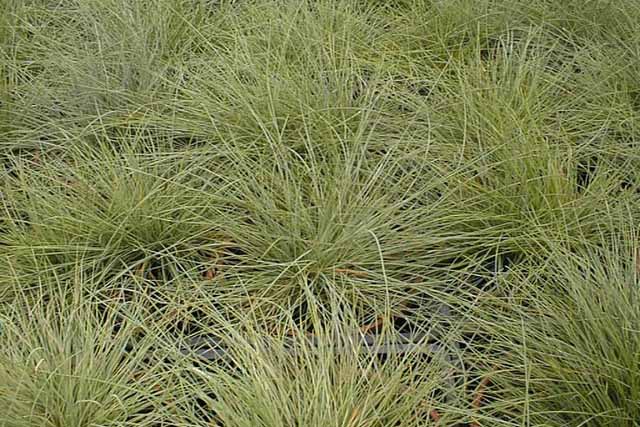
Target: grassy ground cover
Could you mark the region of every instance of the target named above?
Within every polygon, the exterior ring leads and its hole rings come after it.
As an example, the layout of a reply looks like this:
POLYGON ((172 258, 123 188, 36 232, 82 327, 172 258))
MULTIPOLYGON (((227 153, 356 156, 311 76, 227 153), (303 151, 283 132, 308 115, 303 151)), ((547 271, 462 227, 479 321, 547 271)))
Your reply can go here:
POLYGON ((634 0, 294 0, 3 0, 0 11, 0 426, 104 426, 341 427, 640 426, 640 3, 634 0), (411 332, 425 337, 409 353, 379 355, 355 350, 346 337, 376 334, 390 339, 411 332), (224 358, 207 362, 181 349, 187 340, 212 335, 227 348, 224 358), (442 350, 425 353, 430 335, 442 350))

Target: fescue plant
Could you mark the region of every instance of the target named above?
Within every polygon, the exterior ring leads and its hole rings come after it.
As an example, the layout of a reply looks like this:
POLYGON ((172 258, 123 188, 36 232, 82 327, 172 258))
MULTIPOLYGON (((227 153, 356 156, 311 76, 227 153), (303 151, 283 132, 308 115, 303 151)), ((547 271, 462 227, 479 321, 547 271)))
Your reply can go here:
POLYGON ((148 338, 140 338, 139 327, 133 319, 129 320, 115 312, 97 311, 93 305, 84 301, 81 297, 69 298, 63 293, 26 304, 17 304, 2 316, 0 363, 0 402, 3 408, 0 417, 0 425, 10 427, 37 426, 156 425, 160 420, 159 414, 153 412, 154 398, 162 393, 161 378, 157 373, 150 349, 153 341, 148 338), (130 352, 126 350, 133 342, 138 342, 130 352))
POLYGON ((492 392, 495 405, 505 411, 521 415, 528 425, 635 426, 638 419, 638 365, 640 352, 637 321, 638 277, 638 229, 629 229, 615 237, 601 236, 600 245, 577 250, 559 244, 547 252, 547 265, 512 272, 501 280, 502 297, 490 296, 471 311, 479 316, 474 323, 478 329, 492 338, 486 346, 483 363, 492 373, 492 392))
POLYGON ((640 79, 640 4, 634 0, 504 0, 319 0, 139 0, 5 0, 0 3, 0 306, 3 346, 0 370, 0 403, 10 411, 0 419, 7 426, 48 425, 393 426, 632 426, 638 419, 637 317, 634 312, 640 218, 640 79), (454 350, 455 374, 446 370, 452 361, 397 354, 384 362, 368 354, 338 354, 329 337, 339 332, 394 335, 428 329, 454 350), (175 350, 187 339, 218 334, 231 344, 232 364, 208 363, 175 350), (145 339, 138 351, 115 351, 137 333, 145 339), (126 377, 143 360, 150 368, 140 381, 126 377), (325 343, 316 349, 301 338, 308 335, 325 343), (293 356, 284 344, 293 340, 301 350, 293 356))

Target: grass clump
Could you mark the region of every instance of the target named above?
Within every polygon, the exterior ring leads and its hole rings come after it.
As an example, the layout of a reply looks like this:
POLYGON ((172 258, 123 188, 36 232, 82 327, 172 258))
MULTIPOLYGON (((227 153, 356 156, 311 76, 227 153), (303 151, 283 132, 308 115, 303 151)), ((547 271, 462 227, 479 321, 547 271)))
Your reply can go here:
POLYGON ((119 425, 157 425, 161 418, 153 411, 153 401, 159 392, 155 390, 160 382, 149 356, 150 340, 140 341, 134 351, 124 352, 137 336, 135 322, 124 322, 113 313, 100 315, 88 304, 76 298, 71 300, 55 297, 26 305, 19 304, 2 317, 0 365, 0 401, 3 408, 0 420, 2 426, 119 425))
POLYGON ((245 323, 242 334, 236 329, 224 328, 215 332, 225 341, 232 343, 226 362, 204 366, 188 358, 182 359, 180 375, 174 388, 179 409, 178 416, 190 425, 208 425, 215 423, 232 426, 257 425, 281 426, 300 425, 316 426, 327 425, 353 426, 358 425, 432 425, 433 421, 441 418, 439 409, 444 403, 448 383, 445 372, 446 361, 420 352, 428 343, 419 342, 415 350, 403 356, 385 360, 379 356, 360 352, 355 348, 357 324, 343 319, 340 323, 322 328, 316 334, 317 339, 312 343, 302 330, 295 329, 294 337, 277 337, 267 338, 252 326, 245 323))
POLYGON ((554 425, 632 426, 637 424, 638 362, 639 346, 637 322, 638 264, 637 230, 612 238, 603 237, 600 246, 576 251, 558 245, 550 252, 548 265, 537 269, 517 272, 503 285, 514 288, 510 296, 484 305, 480 304, 478 310, 490 333, 495 339, 492 343, 494 357, 484 362, 494 370, 493 380, 497 406, 512 401, 512 411, 523 414, 532 425, 554 425))
POLYGON ((205 190, 206 185, 197 184, 204 177, 196 176, 198 167, 185 167, 185 159, 147 155, 101 145, 81 151, 67 152, 64 157, 54 155, 40 158, 39 162, 21 161, 14 166, 15 177, 8 180, 5 210, 5 231, 2 236, 5 261, 3 266, 5 286, 18 286, 14 281, 24 285, 55 277, 73 277, 81 265, 82 273, 107 281, 136 273, 147 274, 152 268, 158 276, 169 275, 183 269, 196 268, 220 242, 214 238, 216 220, 213 200, 218 189, 205 190))

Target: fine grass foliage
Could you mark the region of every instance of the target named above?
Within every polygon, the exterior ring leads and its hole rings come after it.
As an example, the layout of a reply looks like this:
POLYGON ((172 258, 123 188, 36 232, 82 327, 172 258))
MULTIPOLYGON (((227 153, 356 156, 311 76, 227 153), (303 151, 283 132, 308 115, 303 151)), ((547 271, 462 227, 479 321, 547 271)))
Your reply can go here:
POLYGON ((484 361, 493 371, 494 392, 497 406, 510 406, 509 410, 522 415, 532 425, 553 425, 634 426, 638 418, 637 395, 639 391, 638 364, 639 347, 637 306, 638 292, 638 236, 636 230, 628 229, 616 237, 601 237, 600 245, 576 251, 559 244, 550 251, 548 264, 542 267, 512 273, 510 279, 503 282, 503 289, 510 287, 511 291, 499 299, 489 298, 477 307, 479 331, 488 331, 494 340, 489 344, 494 356, 484 361))
POLYGON ((636 426, 638 415, 637 231, 640 226, 639 72, 640 7, 637 1, 459 0, 336 1, 154 0, 6 0, 0 6, 0 312, 2 316, 0 378, 1 425, 217 425, 456 426, 636 426), (384 359, 365 354, 337 354, 328 337, 334 334, 406 334, 426 329, 451 350, 444 359, 399 354, 384 359), (233 363, 208 362, 175 351, 186 339, 218 334, 232 344, 233 363), (145 340, 139 351, 119 350, 133 336, 145 340), (126 376, 141 364, 149 368, 141 381, 126 376), (305 334, 324 341, 320 349, 304 343, 305 334), (292 338, 302 350, 293 355, 284 347, 292 338), (255 344, 269 340, 269 351, 255 344))
POLYGON ((151 409, 159 380, 155 375, 154 362, 148 362, 151 341, 143 339, 133 351, 126 353, 125 348, 136 338, 135 323, 123 321, 113 313, 99 313, 78 298, 69 300, 58 296, 27 305, 19 304, 2 318, 0 365, 0 400, 3 409, 0 418, 0 425, 9 427, 74 425, 79 426, 112 425, 152 425, 160 419, 151 409))
MULTIPOLYGON (((318 330, 316 342, 311 343, 301 330, 294 329, 295 334, 284 342, 282 337, 266 338, 247 323, 240 334, 237 329, 222 328, 215 332, 231 344, 227 361, 207 366, 195 364, 189 358, 183 359, 174 388, 179 409, 179 418, 190 425, 208 425, 215 423, 232 426, 258 425, 279 426, 301 425, 316 426, 326 425, 347 426, 372 425, 436 425, 433 421, 440 418, 438 410, 445 404, 443 397, 449 383, 446 378, 446 361, 436 354, 429 359, 416 351, 400 356, 391 356, 386 361, 374 355, 359 352, 354 345, 357 339, 350 330, 352 322, 343 319, 340 324, 328 325, 318 330)), ((426 347, 426 342, 420 342, 417 348, 426 347)))

